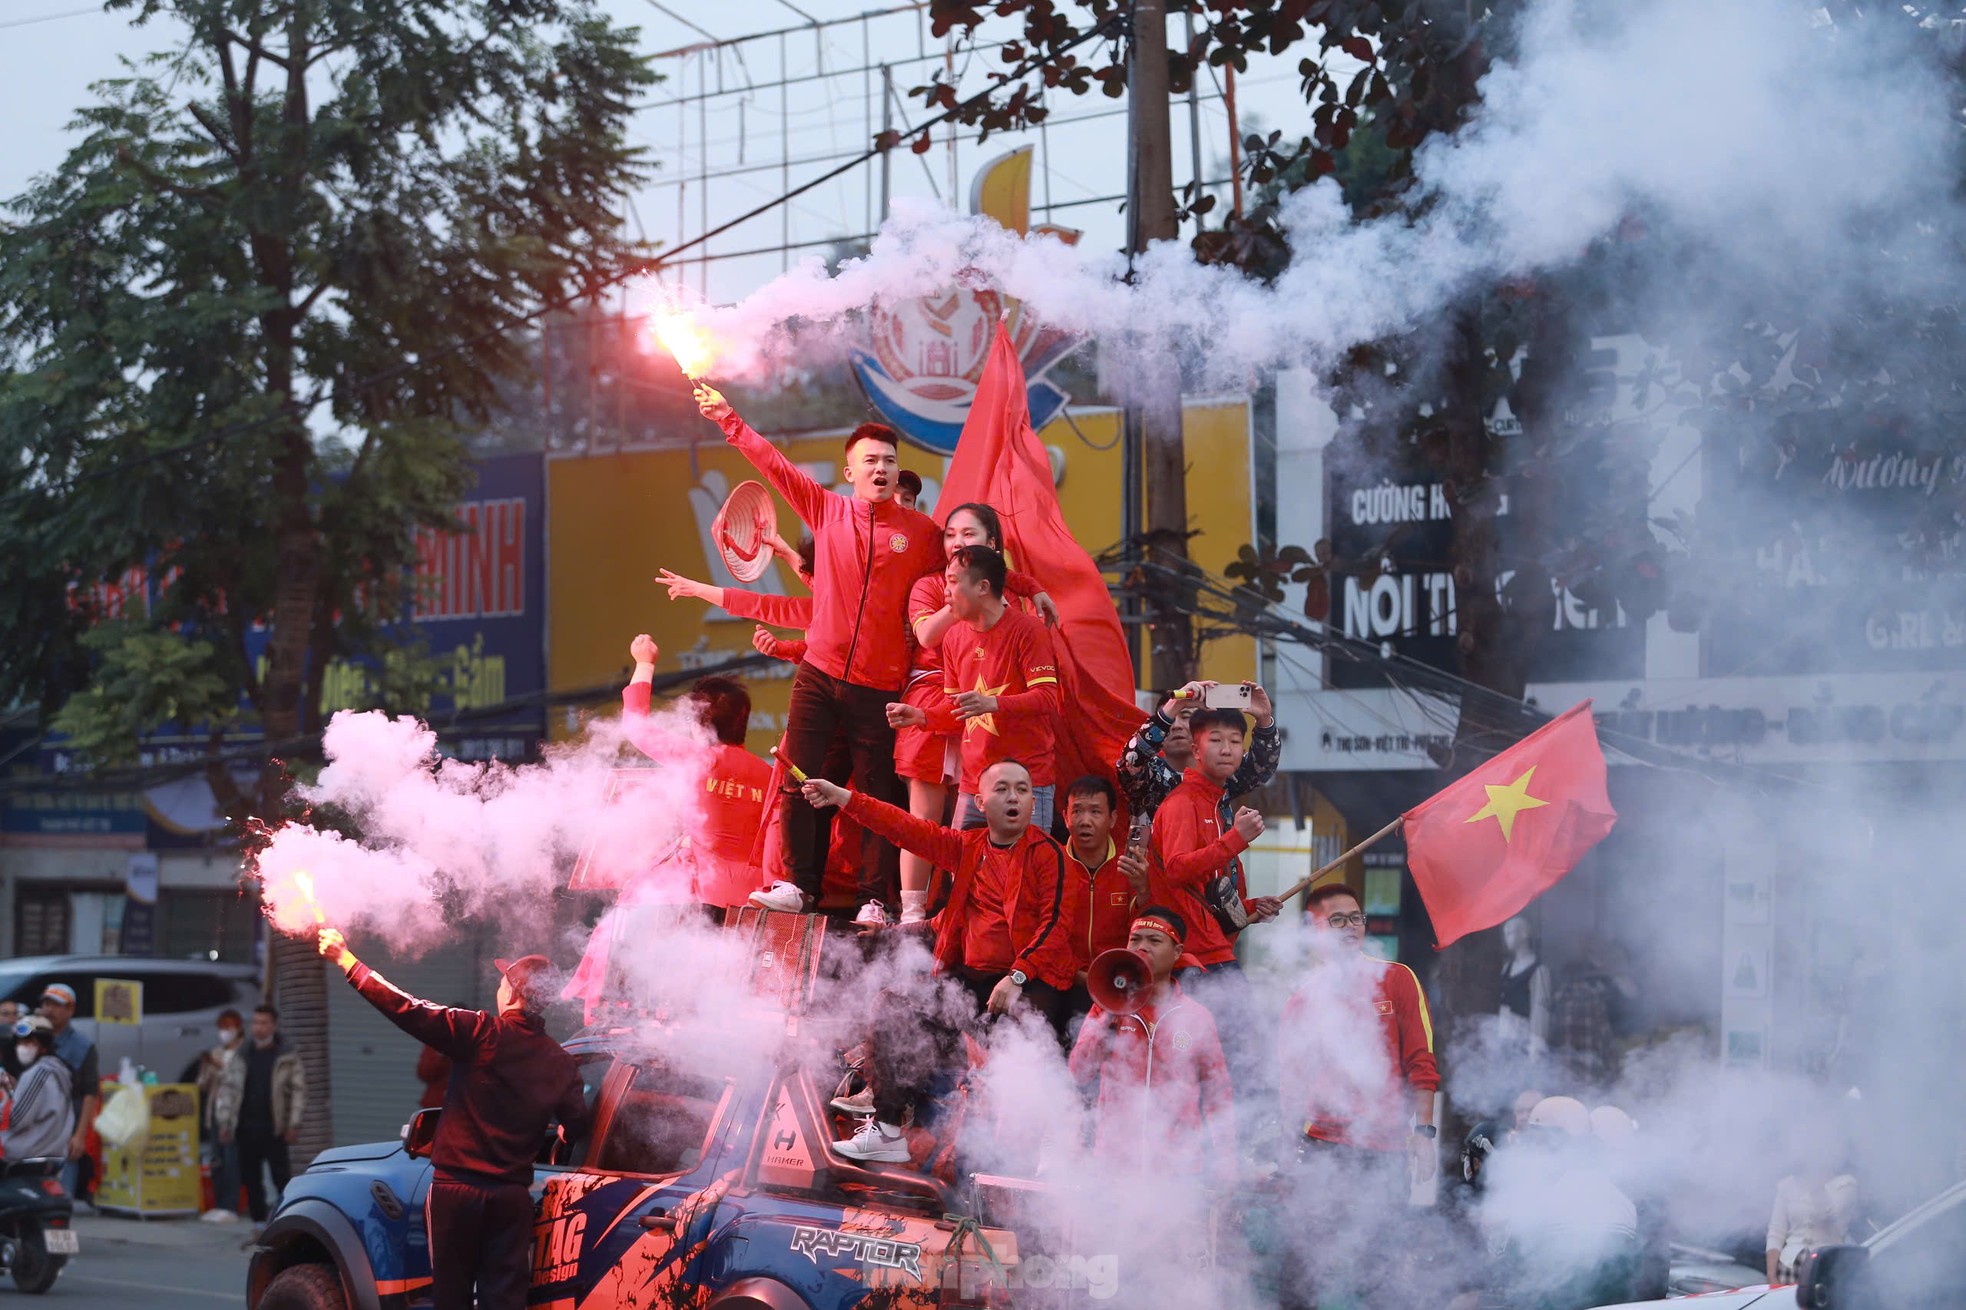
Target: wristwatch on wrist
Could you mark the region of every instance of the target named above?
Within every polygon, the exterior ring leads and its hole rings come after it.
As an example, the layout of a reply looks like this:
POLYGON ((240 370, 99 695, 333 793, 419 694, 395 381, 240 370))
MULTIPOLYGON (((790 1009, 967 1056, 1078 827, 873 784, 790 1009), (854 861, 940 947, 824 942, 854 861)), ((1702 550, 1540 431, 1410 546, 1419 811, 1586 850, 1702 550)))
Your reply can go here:
POLYGON ((1416 1134, 1430 1140, 1437 1140, 1437 1128, 1431 1124, 1415 1124, 1412 1131, 1416 1134))
POLYGON ((1028 981, 1028 976, 1021 970, 1013 969, 1008 976, 1009 979, 1015 986, 1022 987, 1026 985, 1028 981))

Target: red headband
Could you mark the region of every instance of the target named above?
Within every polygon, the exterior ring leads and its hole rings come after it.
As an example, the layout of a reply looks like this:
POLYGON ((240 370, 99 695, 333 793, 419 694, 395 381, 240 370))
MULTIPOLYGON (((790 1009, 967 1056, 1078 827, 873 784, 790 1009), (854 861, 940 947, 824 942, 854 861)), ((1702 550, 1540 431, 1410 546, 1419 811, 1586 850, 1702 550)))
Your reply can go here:
POLYGON ((1184 940, 1183 934, 1167 919, 1158 915, 1144 915, 1135 919, 1131 925, 1129 931, 1137 931, 1144 926, 1154 928, 1164 933, 1177 944, 1182 944, 1184 940))

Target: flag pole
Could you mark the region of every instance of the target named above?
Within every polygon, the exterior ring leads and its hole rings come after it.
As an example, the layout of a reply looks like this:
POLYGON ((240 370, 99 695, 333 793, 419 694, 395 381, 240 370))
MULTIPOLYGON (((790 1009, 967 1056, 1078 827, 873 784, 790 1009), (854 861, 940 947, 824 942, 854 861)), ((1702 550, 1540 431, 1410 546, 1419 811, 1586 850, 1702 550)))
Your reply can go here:
POLYGON ((1279 900, 1287 902, 1310 887, 1319 878, 1341 866, 1347 861, 1391 834, 1400 827, 1404 816, 1399 816, 1334 859, 1314 871, 1279 895, 1279 900))

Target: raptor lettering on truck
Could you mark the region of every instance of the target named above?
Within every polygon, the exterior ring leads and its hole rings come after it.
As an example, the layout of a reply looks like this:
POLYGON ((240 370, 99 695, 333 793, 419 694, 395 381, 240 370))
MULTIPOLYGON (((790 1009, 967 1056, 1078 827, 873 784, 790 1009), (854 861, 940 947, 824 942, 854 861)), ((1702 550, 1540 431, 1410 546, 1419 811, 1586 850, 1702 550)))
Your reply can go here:
POLYGON ((797 1226, 789 1249, 792 1253, 805 1255, 816 1264, 820 1255, 856 1259, 868 1266, 901 1270, 917 1280, 921 1279, 920 1261, 921 1247, 915 1244, 808 1226, 797 1226))

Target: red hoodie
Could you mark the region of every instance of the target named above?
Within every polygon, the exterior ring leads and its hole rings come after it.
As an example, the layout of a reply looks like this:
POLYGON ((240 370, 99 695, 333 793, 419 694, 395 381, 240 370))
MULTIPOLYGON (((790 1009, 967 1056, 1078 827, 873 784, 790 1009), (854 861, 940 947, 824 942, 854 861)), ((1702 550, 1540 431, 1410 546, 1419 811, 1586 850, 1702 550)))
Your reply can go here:
POLYGON ((729 443, 737 448, 779 493, 812 531, 815 541, 815 569, 806 661, 823 674, 869 689, 898 692, 907 678, 911 655, 906 614, 909 593, 918 578, 945 568, 941 531, 929 517, 891 500, 877 504, 841 496, 812 480, 733 412, 720 423, 729 443))
POLYGON ((1211 878, 1231 867, 1246 909, 1248 902, 1239 855, 1250 845, 1224 816, 1229 806, 1223 788, 1192 767, 1155 812, 1149 849, 1149 886, 1152 901, 1177 911, 1188 925, 1187 950, 1199 964, 1212 967, 1234 960, 1234 940, 1224 931, 1202 899, 1202 889, 1211 878))
POLYGON ((1095 1156, 1169 1178, 1206 1171, 1218 1180, 1232 1179, 1238 1169, 1231 1084, 1212 1014, 1168 980, 1159 1005, 1147 1005, 1134 1015, 1111 1015, 1096 1005, 1087 1015, 1068 1063, 1076 1084, 1095 1094, 1095 1156))
POLYGON ((954 870, 948 902, 937 918, 934 953, 939 973, 965 966, 987 972, 1021 971, 1063 991, 1075 980, 1075 961, 1061 914, 1066 881, 1066 857, 1062 848, 1048 836, 1030 827, 1007 849, 993 845, 987 827, 956 832, 854 791, 844 809, 847 816, 899 846, 930 860, 937 870, 954 870))

